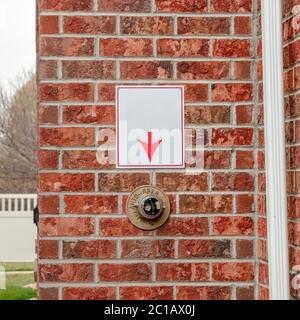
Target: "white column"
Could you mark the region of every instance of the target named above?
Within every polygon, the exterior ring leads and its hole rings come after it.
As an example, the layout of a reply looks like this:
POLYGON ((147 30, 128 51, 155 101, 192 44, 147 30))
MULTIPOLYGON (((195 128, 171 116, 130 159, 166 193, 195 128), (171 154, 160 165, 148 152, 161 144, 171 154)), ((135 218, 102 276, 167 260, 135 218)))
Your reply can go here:
POLYGON ((282 19, 281 0, 262 0, 263 54, 264 90, 265 136, 267 193, 268 246, 269 271, 270 289, 270 296, 271 300, 288 300, 290 296, 289 291, 288 237, 287 211, 286 174, 285 151, 285 127, 283 79, 283 53, 282 30, 282 19))

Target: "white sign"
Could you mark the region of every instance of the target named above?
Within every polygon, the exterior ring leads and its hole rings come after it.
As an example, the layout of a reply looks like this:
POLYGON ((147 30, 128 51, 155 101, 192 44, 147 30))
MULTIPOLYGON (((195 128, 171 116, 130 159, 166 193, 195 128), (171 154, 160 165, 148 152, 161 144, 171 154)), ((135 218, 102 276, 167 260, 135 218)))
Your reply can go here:
POLYGON ((117 112, 117 168, 184 168, 184 86, 119 86, 116 88, 117 112))

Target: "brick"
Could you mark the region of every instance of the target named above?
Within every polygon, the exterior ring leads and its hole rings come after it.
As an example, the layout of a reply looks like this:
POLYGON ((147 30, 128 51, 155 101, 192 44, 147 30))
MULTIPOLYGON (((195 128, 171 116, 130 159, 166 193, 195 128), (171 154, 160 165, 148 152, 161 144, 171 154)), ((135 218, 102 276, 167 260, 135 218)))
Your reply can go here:
POLYGON ((103 218, 101 219, 100 220, 100 236, 107 237, 117 237, 138 236, 143 236, 150 235, 153 233, 151 232, 147 232, 137 228, 131 224, 127 218, 121 218, 123 219, 115 218, 116 219, 110 218, 103 218))
POLYGON ((59 147, 68 146, 94 146, 94 129, 92 128, 40 128, 40 146, 55 146, 59 147))
POLYGON ((173 34, 173 17, 146 16, 142 17, 128 16, 125 17, 121 16, 120 24, 121 34, 144 35, 166 35, 173 34))
POLYGON ((99 101, 104 102, 115 102, 115 96, 116 88, 116 84, 106 83, 104 84, 100 84, 98 88, 99 94, 99 101))
POLYGON ((262 39, 258 39, 257 50, 257 55, 260 57, 262 57, 262 39))
MULTIPOLYGON (((296 73, 296 70, 289 70, 291 71, 284 72, 284 91, 286 94, 291 93, 294 88, 293 84, 293 80, 294 72, 296 73)), ((295 74, 295 80, 296 80, 294 85, 297 86, 297 82, 298 76, 299 75, 295 74)))
POLYGON ((157 39, 157 55, 164 57, 204 57, 208 56, 209 52, 209 41, 205 39, 157 39))
POLYGON ((58 122, 58 110, 57 106, 44 106, 39 108, 38 119, 40 124, 57 124, 58 122))
POLYGON ((259 218, 258 221, 258 233, 259 237, 264 238, 268 237, 267 236, 268 231, 267 230, 267 220, 264 218, 259 218))
POLYGON ((259 263, 259 276, 258 274, 259 279, 259 283, 261 284, 268 285, 269 281, 268 266, 267 264, 263 263, 259 263))
POLYGON ((103 61, 63 61, 62 66, 63 78, 66 79, 72 78, 70 79, 105 79, 114 80, 116 75, 114 74, 116 73, 115 66, 115 62, 107 60, 103 61))
POLYGON ((222 146, 241 146, 252 145, 253 141, 253 129, 251 128, 233 128, 231 129, 213 129, 212 134, 212 143, 213 145, 222 146))
POLYGON ((262 81, 263 79, 263 65, 262 61, 258 61, 257 64, 257 77, 259 81, 262 81))
POLYGON ((219 40, 214 40, 213 45, 213 56, 218 57, 230 57, 234 58, 249 57, 251 56, 251 43, 249 40, 231 39, 217 39, 219 40))
POLYGON ((89 282, 93 281, 93 264, 39 264, 39 280, 42 282, 89 282))
POLYGON ((254 191, 254 176, 251 175, 247 173, 241 172, 243 173, 214 173, 212 177, 212 190, 215 191, 254 191))
POLYGON ((288 196, 287 202, 288 208, 289 217, 292 219, 294 219, 298 217, 298 216, 297 212, 299 208, 298 207, 299 203, 297 202, 299 201, 296 197, 292 196, 288 196))
POLYGON ((231 300, 231 289, 230 287, 210 286, 201 286, 203 287, 197 286, 198 287, 192 286, 179 286, 181 287, 176 287, 176 291, 177 293, 176 298, 179 300, 231 300))
POLYGON ((39 77, 41 80, 52 79, 50 80, 57 79, 57 61, 39 61, 38 66, 39 77))
POLYGON ((290 97, 290 102, 291 116, 295 116, 300 115, 300 95, 294 95, 290 97))
POLYGON ((69 34, 109 34, 115 34, 116 30, 116 17, 112 16, 65 16, 63 19, 63 29, 64 33, 69 34))
POLYGON ((58 196, 41 196, 40 194, 39 199, 39 208, 40 214, 58 214, 59 212, 59 200, 58 196))
MULTIPOLYGON (((116 129, 113 127, 109 128, 106 126, 104 126, 99 128, 98 127, 96 141, 98 146, 100 146, 101 147, 97 149, 97 158, 99 153, 100 152, 105 152, 108 154, 114 151, 114 150, 116 146, 116 129)), ((113 161, 111 164, 116 162, 116 157, 110 159, 113 161)))
POLYGON ((121 64, 121 80, 150 79, 157 79, 162 80, 171 79, 173 74, 173 67, 171 63, 167 61, 123 61, 121 64))
POLYGON ((231 151, 227 151, 217 150, 215 151, 205 151, 204 156, 204 163, 205 169, 220 169, 231 168, 231 151))
POLYGON ((236 209, 237 213, 250 213, 254 212, 254 196, 250 194, 242 195, 238 194, 237 196, 236 194, 236 209))
POLYGON ((290 244, 294 244, 295 246, 299 246, 300 244, 300 223, 298 222, 290 222, 289 225, 289 242, 290 244))
POLYGON ((43 192, 64 192, 62 191, 69 192, 94 192, 94 174, 88 174, 54 173, 40 173, 39 178, 40 191, 43 192))
POLYGON ((175 282, 180 281, 187 281, 196 282, 208 280, 208 263, 158 263, 156 267, 156 277, 157 281, 171 281, 175 282))
POLYGON ((269 296, 270 296, 269 292, 269 288, 264 288, 266 287, 259 286, 258 290, 259 300, 269 300, 269 296))
POLYGON ((42 0, 38 2, 38 6, 39 10, 44 10, 63 11, 91 11, 93 8, 93 0, 54 0, 56 1, 50 0, 42 0))
POLYGON ((238 61, 234 63, 234 78, 237 80, 249 80, 251 79, 252 63, 253 62, 247 61, 238 61))
POLYGON ((236 290, 236 294, 237 300, 244 300, 242 301, 249 300, 255 300, 254 287, 252 286, 250 287, 238 287, 236 290))
POLYGON ((187 35, 198 35, 203 34, 207 35, 207 34, 211 35, 216 34, 216 35, 223 34, 230 34, 230 18, 208 17, 178 17, 178 34, 187 35))
POLYGON ((252 32, 252 17, 244 16, 239 16, 234 18, 234 30, 235 34, 242 35, 250 35, 252 32))
MULTIPOLYGON (((266 180, 265 173, 259 173, 258 176, 258 188, 260 192, 265 192, 266 190, 266 180)), ((290 180, 291 177, 288 173, 287 178, 287 187, 289 190, 289 185, 292 185, 293 183, 294 182, 290 180)), ((289 191, 288 193, 290 193, 289 191)))
POLYGON ((252 0, 221 0, 223 1, 217 0, 212 0, 211 3, 211 8, 212 12, 226 12, 239 13, 243 13, 252 12, 252 0))
POLYGON ((284 65, 286 68, 300 60, 300 52, 299 47, 300 41, 298 40, 297 40, 293 42, 286 47, 284 49, 284 53, 287 54, 287 57, 288 58, 284 59, 288 61, 284 61, 284 65))
POLYGON ((229 75, 229 62, 218 62, 203 61, 199 62, 177 62, 177 78, 184 80, 199 80, 220 79, 228 79, 229 75))
POLYGON ((208 191, 208 177, 207 173, 186 174, 174 173, 157 173, 156 178, 156 182, 158 187, 165 191, 208 191))
POLYGON ((58 16, 40 16, 39 19, 39 32, 41 35, 44 34, 54 34, 59 33, 59 23, 58 16))
POLYGON ((293 85, 293 80, 289 78, 291 87, 291 91, 293 89, 299 89, 300 87, 300 82, 299 78, 300 74, 300 68, 298 67, 294 69, 294 75, 293 75, 291 71, 291 76, 294 76, 294 86, 293 85))
POLYGON ((144 287, 121 287, 120 290, 120 300, 173 300, 173 289, 174 288, 165 286, 155 287, 148 287, 142 286, 144 287))
MULTIPOLYGON (((116 166, 113 164, 101 162, 99 161, 99 157, 102 157, 102 152, 100 151, 87 151, 83 150, 85 151, 67 151, 63 152, 62 163, 63 161, 63 168, 66 169, 79 169, 83 170, 94 169, 104 169, 113 168, 116 166)), ((104 151, 104 156, 106 156, 104 151)))
POLYGON ((39 48, 39 52, 41 56, 93 56, 94 52, 94 39, 86 38, 63 38, 48 37, 44 38, 40 38, 39 48))
POLYGON ((124 1, 116 0, 106 1, 98 0, 98 10, 102 12, 150 12, 151 10, 151 0, 128 0, 124 1))
POLYGON ((260 128, 258 134, 258 139, 259 147, 264 147, 265 142, 264 139, 264 128, 260 128))
POLYGON ((247 235, 252 235, 254 230, 254 223, 252 218, 250 217, 215 217, 212 222, 212 231, 214 235, 226 235, 230 236, 247 235))
POLYGON ((100 281, 115 282, 122 282, 124 281, 129 282, 146 281, 150 281, 152 273, 150 264, 142 263, 134 263, 132 264, 99 264, 99 277, 100 281))
POLYGON ((106 106, 66 106, 63 111, 63 123, 66 124, 115 124, 115 114, 116 112, 114 107, 106 106))
POLYGON ((41 169, 56 169, 58 166, 58 151, 50 150, 39 150, 38 155, 38 168, 41 169))
POLYGON ((290 265, 293 267, 294 266, 299 265, 300 259, 300 248, 296 248, 290 247, 289 250, 290 265))
POLYGON ((116 242, 111 240, 93 240, 89 241, 63 241, 63 257, 67 259, 108 259, 116 257, 116 242))
POLYGON ((267 241, 265 240, 259 239, 258 242, 258 257, 262 260, 267 261, 268 254, 267 251, 267 241))
POLYGON ((167 223, 158 230, 157 233, 160 236, 195 236, 208 235, 208 219, 206 218, 172 218, 167 221, 167 223))
POLYGON ((300 168, 300 147, 298 146, 296 146, 296 147, 291 150, 293 150, 293 154, 292 165, 294 168, 300 168))
POLYGON ((236 243, 236 252, 237 258, 242 258, 240 259, 249 258, 253 258, 254 256, 254 244, 252 240, 237 240, 236 243))
POLYGON ((40 259, 58 259, 58 241, 56 240, 39 240, 38 243, 38 255, 40 259))
POLYGON ((74 214, 112 214, 118 212, 118 201, 117 196, 99 196, 101 195, 93 196, 80 196, 64 195, 65 207, 65 213, 74 214))
POLYGON ((73 287, 62 288, 62 294, 63 300, 115 300, 116 298, 116 289, 112 287, 77 287, 79 288, 73 287))
POLYGON ((38 294, 38 299, 41 300, 53 301, 58 300, 58 288, 43 288, 39 287, 38 294))
POLYGON ((236 107, 236 118, 237 124, 251 124, 253 121, 253 112, 254 110, 253 105, 241 105, 236 107))
POLYGON ((213 272, 212 276, 214 280, 219 281, 233 281, 237 282, 244 281, 250 281, 254 280, 254 271, 253 264, 251 263, 213 263, 212 267, 213 271, 213 272))
MULTIPOLYGON (((97 150, 97 158, 100 162, 102 161, 99 157, 100 153, 106 152, 106 157, 111 156, 111 154, 115 151, 116 143, 116 129, 113 127, 109 128, 105 126, 98 128, 97 135, 96 140, 97 138, 97 145, 100 146, 97 150)), ((116 157, 112 158, 110 158, 111 162, 113 165, 116 161, 116 157)))
POLYGON ((203 102, 208 101, 208 85, 206 84, 186 84, 185 87, 185 102, 203 102))
POLYGON ((259 105, 258 107, 258 111, 257 120, 258 124, 262 125, 264 122, 264 109, 262 105, 259 105))
POLYGON ((191 1, 179 0, 175 1, 169 0, 155 0, 157 12, 185 12, 200 13, 207 12, 208 8, 207 7, 207 0, 189 0, 191 1))
POLYGON ((139 57, 152 56, 153 54, 152 39, 146 39, 140 38, 136 39, 126 38, 119 39, 115 38, 100 39, 100 56, 125 57, 139 57))
POLYGON ((247 101, 251 101, 252 99, 252 91, 253 89, 252 84, 243 83, 227 84, 221 83, 223 84, 217 84, 213 85, 212 94, 212 100, 215 102, 230 102, 247 101))
POLYGON ((121 257, 124 258, 161 258, 159 259, 168 258, 174 258, 174 240, 123 240, 121 244, 121 257))
POLYGON ((191 107, 186 107, 185 110, 185 120, 187 124, 211 124, 226 123, 230 123, 230 107, 224 106, 195 106, 191 107))
POLYGON ((63 102, 88 102, 93 100, 93 85, 89 83, 69 83, 67 84, 40 84, 40 97, 41 101, 52 102, 56 101, 63 102))
POLYGON ((232 195, 180 195, 180 211, 183 213, 232 213, 232 195))
POLYGON ((229 240, 179 240, 179 258, 231 258, 231 251, 230 246, 231 244, 229 240))
POLYGON ((99 173, 99 191, 106 192, 131 192, 136 188, 142 185, 150 185, 149 174, 147 173, 131 173, 127 174, 123 173, 99 173))
POLYGON ((236 153, 236 168, 239 169, 253 169, 254 167, 254 156, 253 151, 246 151, 238 150, 236 153))
POLYGON ((40 220, 39 227, 39 235, 42 237, 58 237, 77 236, 79 237, 92 235, 94 232, 94 226, 92 218, 44 218, 40 220))
POLYGON ((287 124, 286 132, 286 136, 287 142, 293 143, 294 142, 293 135, 295 134, 295 142, 300 142, 300 121, 295 121, 295 133, 294 132, 293 127, 294 127, 292 122, 287 124))

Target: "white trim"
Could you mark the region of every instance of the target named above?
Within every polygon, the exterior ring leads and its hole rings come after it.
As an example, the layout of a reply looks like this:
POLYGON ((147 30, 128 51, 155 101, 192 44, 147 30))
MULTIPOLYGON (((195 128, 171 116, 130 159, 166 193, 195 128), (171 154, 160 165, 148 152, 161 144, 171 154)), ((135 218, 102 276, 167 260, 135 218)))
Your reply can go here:
POLYGON ((289 300, 289 275, 288 252, 287 200, 286 185, 285 143, 284 104, 283 77, 283 54, 282 31, 282 17, 281 0, 262 0, 262 7, 263 52, 264 88, 265 129, 267 198, 268 248, 270 291, 270 300, 289 300))

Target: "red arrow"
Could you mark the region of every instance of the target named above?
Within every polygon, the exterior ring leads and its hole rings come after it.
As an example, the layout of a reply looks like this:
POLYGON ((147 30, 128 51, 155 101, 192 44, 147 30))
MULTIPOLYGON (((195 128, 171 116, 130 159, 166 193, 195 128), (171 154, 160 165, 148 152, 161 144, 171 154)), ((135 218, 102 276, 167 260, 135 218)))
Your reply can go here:
POLYGON ((140 139, 138 140, 141 144, 147 154, 150 161, 151 162, 154 155, 159 145, 161 144, 162 140, 160 140, 154 143, 152 143, 152 132, 148 132, 148 143, 141 141, 140 139))

